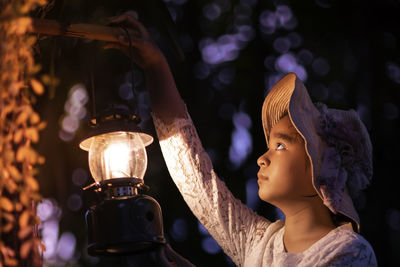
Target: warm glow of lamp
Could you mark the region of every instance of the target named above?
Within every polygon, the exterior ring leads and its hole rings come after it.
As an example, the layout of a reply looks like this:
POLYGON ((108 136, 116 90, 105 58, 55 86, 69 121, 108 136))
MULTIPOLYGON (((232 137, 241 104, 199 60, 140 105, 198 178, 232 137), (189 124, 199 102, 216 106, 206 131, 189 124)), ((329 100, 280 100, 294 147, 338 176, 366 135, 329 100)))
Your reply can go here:
MULTIPOLYGON (((130 152, 128 147, 122 143, 110 143, 104 151, 104 162, 105 164, 104 169, 105 179, 121 177, 130 177, 130 169, 129 162, 125 159, 129 159, 130 152)), ((93 148, 93 152, 89 153, 93 156, 94 153, 96 153, 93 148)))
POLYGON ((90 138, 89 157, 89 166, 91 174, 96 182, 100 182, 104 180, 119 178, 138 178, 143 180, 147 166, 147 157, 145 145, 139 133, 122 131, 117 131, 94 136, 90 138))

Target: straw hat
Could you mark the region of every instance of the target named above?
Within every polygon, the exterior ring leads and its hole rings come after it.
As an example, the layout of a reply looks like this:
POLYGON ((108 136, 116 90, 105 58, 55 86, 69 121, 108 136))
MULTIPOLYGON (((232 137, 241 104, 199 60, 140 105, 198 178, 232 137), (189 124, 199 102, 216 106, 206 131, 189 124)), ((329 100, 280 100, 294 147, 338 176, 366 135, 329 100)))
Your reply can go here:
POLYGON ((287 113, 293 125, 305 141, 305 149, 312 165, 312 179, 313 185, 325 205, 335 214, 351 222, 355 231, 360 232, 360 220, 352 200, 369 184, 372 177, 372 145, 367 130, 354 110, 347 111, 327 108, 324 104, 313 104, 302 81, 293 73, 289 73, 275 84, 265 99, 262 109, 262 122, 267 144, 269 139, 269 134, 272 127, 287 113))

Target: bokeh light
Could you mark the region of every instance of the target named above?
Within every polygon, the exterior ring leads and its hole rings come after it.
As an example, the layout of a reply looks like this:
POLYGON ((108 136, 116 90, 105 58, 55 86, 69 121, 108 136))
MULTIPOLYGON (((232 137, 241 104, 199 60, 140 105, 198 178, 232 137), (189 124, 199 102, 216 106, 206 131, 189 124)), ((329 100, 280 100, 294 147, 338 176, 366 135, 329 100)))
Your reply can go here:
POLYGON ((53 202, 49 199, 43 199, 37 206, 37 215, 40 219, 41 221, 45 221, 49 219, 50 217, 54 215, 54 206, 53 202))
POLYGON ((177 218, 173 223, 172 227, 171 228, 170 233, 173 239, 179 242, 182 242, 186 240, 187 238, 188 233, 187 224, 186 220, 183 218, 177 218))
POLYGON ((213 20, 217 19, 221 14, 221 9, 218 4, 214 3, 212 3, 205 5, 203 8, 203 15, 208 19, 212 21, 213 20))
POLYGON ((197 79, 203 80, 207 78, 210 74, 210 68, 208 64, 203 62, 198 62, 198 63, 194 65, 194 70, 193 70, 195 75, 197 79))
POLYGON ((293 72, 304 82, 306 81, 308 76, 307 72, 303 66, 297 62, 296 58, 293 54, 289 52, 282 55, 276 59, 275 64, 275 69, 280 72, 282 73, 286 73, 293 72))
POLYGON ((232 83, 233 80, 235 76, 235 69, 232 67, 225 67, 219 72, 218 77, 219 81, 223 84, 227 85, 231 83, 232 83))
POLYGON ((260 29, 263 33, 269 35, 269 34, 273 34, 275 31, 277 26, 276 21, 277 21, 276 18, 277 17, 275 13, 269 10, 264 10, 260 15, 259 17, 260 29))
POLYGON ((79 119, 74 116, 66 116, 62 121, 62 126, 63 130, 69 133, 73 133, 78 129, 79 125, 79 119))
POLYGON ((237 112, 239 113, 235 113, 233 117, 233 122, 235 126, 235 127, 240 128, 244 128, 248 129, 252 126, 252 122, 250 117, 247 113, 243 112, 237 112))
POLYGON ((216 254, 220 252, 221 250, 221 249, 217 242, 210 236, 211 237, 207 237, 203 238, 202 242, 201 243, 203 250, 210 254, 216 254))
POLYGON ((75 261, 73 258, 75 253, 76 245, 76 239, 74 235, 68 231, 63 233, 59 237, 60 231, 60 226, 59 226, 62 213, 61 209, 54 199, 48 199, 44 198, 37 206, 36 210, 37 214, 41 221, 39 228, 39 232, 43 243, 46 249, 43 253, 43 266, 66 266, 75 261))
POLYGON ((302 38, 299 33, 295 32, 290 32, 287 37, 289 40, 292 48, 297 48, 301 45, 303 41, 302 38))
POLYGON ((231 145, 229 151, 229 158, 234 168, 240 167, 248 157, 252 150, 252 137, 249 131, 252 123, 250 118, 247 113, 242 112, 238 112, 233 115, 233 121, 235 128, 232 133, 232 140, 231 145))
POLYGON ((276 220, 280 220, 284 221, 285 220, 285 216, 284 213, 279 209, 280 208, 274 207, 275 214, 275 218, 276 220))
POLYGON ((64 141, 67 142, 72 141, 74 137, 74 134, 72 134, 63 130, 64 129, 60 129, 59 134, 59 138, 64 141))
POLYGON ((81 168, 77 168, 73 171, 72 176, 72 181, 76 186, 80 187, 84 185, 88 179, 88 176, 87 171, 81 168))
POLYGON ((279 5, 278 7, 277 5, 276 12, 278 20, 280 23, 280 25, 284 25, 288 24, 291 20, 293 16, 292 12, 289 6, 285 5, 279 5))
POLYGON ((80 195, 76 194, 72 194, 68 197, 67 204, 68 208, 72 211, 79 211, 82 207, 82 199, 80 195))
POLYGON ((80 121, 86 116, 87 112, 85 105, 89 99, 87 91, 84 85, 79 83, 71 87, 69 91, 68 98, 64 104, 64 108, 65 114, 61 118, 61 128, 59 131, 59 138, 66 142, 72 141, 75 135, 75 132, 78 130, 80 121))
POLYGON ((239 54, 238 49, 235 42, 236 41, 233 35, 224 35, 219 38, 216 42, 212 41, 204 47, 201 51, 203 60, 210 64, 219 64, 227 61, 231 61, 237 58, 239 54))
POLYGON ((309 65, 311 64, 313 60, 313 56, 312 52, 306 49, 302 49, 297 55, 297 59, 301 64, 305 65, 309 65))
POLYGON ((50 260, 56 256, 56 251, 58 238, 59 230, 59 224, 58 220, 50 219, 50 220, 43 222, 42 223, 43 227, 41 233, 42 237, 42 241, 46 249, 43 254, 44 258, 50 260))
POLYGON ((251 208, 255 210, 260 200, 258 195, 258 191, 259 187, 256 178, 251 178, 246 181, 246 205, 251 208))
POLYGON ((237 42, 237 46, 242 49, 243 48, 244 48, 246 43, 244 42, 248 42, 254 39, 255 35, 255 33, 252 27, 248 25, 242 25, 237 28, 238 30, 238 32, 236 36, 238 41, 237 42), (239 41, 243 41, 242 43, 239 41))
POLYGON ((121 85, 120 84, 119 91, 119 96, 123 99, 128 100, 133 98, 132 84, 130 82, 126 82, 121 85))
POLYGON ((330 66, 326 59, 322 58, 317 58, 313 61, 312 65, 313 71, 317 74, 323 76, 329 73, 330 69, 330 66))
POLYGON ((64 232, 61 236, 58 242, 57 247, 57 254, 59 258, 65 261, 68 261, 72 259, 74 255, 76 243, 76 239, 74 235, 72 233, 68 232, 64 232))
POLYGON ((199 220, 198 223, 198 230, 201 235, 205 236, 209 236, 209 232, 207 230, 200 222, 199 220))
POLYGON ((392 62, 388 62, 387 64, 386 62, 386 71, 389 78, 393 81, 399 84, 400 84, 400 69, 399 65, 396 64, 392 62))
POLYGON ((291 42, 289 38, 280 37, 276 39, 275 40, 273 44, 275 50, 280 53, 284 53, 288 52, 291 46, 291 42))

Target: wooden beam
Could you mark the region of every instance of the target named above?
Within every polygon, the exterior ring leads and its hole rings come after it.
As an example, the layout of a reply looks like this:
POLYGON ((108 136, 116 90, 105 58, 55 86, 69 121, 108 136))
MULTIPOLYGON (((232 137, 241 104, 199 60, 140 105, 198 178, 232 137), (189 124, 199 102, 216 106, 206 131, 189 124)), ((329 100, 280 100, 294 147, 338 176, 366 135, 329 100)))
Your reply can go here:
POLYGON ((118 36, 127 34, 122 28, 118 27, 100 26, 100 25, 77 23, 79 24, 69 24, 61 23, 55 20, 39 19, 33 18, 32 23, 33 27, 30 33, 35 33, 39 34, 59 36, 79 38, 98 40, 110 42, 115 42, 123 44, 128 46, 128 43, 124 41, 118 39, 118 36))
MULTIPOLYGON (((29 32, 35 34, 39 34, 59 36, 78 38, 98 40, 102 41, 118 43, 129 46, 129 41, 117 39, 120 36, 125 36, 126 32, 120 27, 116 26, 114 27, 91 24, 78 23, 74 24, 62 23, 55 20, 32 18, 32 28, 29 32)), ((185 58, 184 53, 177 39, 173 37, 177 34, 173 34, 170 28, 167 35, 170 37, 170 46, 178 61, 183 62, 185 58)), ((127 29, 133 37, 134 35, 134 30, 127 29)))

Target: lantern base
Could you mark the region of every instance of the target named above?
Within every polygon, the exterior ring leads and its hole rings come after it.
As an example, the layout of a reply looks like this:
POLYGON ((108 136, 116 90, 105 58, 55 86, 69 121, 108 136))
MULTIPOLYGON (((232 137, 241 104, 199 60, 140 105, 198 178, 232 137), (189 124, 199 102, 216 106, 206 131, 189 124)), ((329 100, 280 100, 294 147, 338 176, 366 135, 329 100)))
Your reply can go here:
POLYGON ((155 249, 158 246, 166 243, 164 236, 161 207, 156 200, 146 195, 140 194, 130 198, 124 199, 108 199, 90 207, 86 214, 86 221, 88 229, 88 253, 93 256, 116 255, 124 255, 142 253, 155 249))

